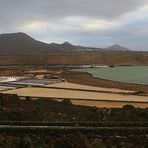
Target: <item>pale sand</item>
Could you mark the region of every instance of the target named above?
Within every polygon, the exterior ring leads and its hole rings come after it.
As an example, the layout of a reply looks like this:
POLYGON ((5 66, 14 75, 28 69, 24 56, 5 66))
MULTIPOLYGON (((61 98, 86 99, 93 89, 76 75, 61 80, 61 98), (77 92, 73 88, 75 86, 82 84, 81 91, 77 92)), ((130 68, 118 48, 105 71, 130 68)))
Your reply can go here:
POLYGON ((141 96, 127 95, 109 93, 91 92, 83 91, 69 90, 59 89, 41 88, 29 87, 31 88, 23 88, 12 90, 2 92, 4 93, 13 94, 17 94, 21 96, 26 96, 43 97, 48 97, 59 98, 76 99, 88 99, 105 100, 109 100, 126 101, 133 101, 148 102, 148 96, 141 96))
POLYGON ((58 83, 46 85, 50 87, 61 88, 66 88, 77 89, 88 90, 101 91, 114 92, 131 93, 135 91, 125 90, 113 88, 105 88, 90 86, 86 85, 82 85, 73 83, 65 82, 61 82, 63 83, 58 83))
MULTIPOLYGON (((144 103, 134 103, 120 102, 115 102, 101 101, 87 101, 83 100, 85 101, 81 100, 71 100, 72 104, 84 106, 90 106, 95 107, 93 106, 100 108, 121 108, 125 105, 132 105, 136 107, 145 108, 147 108, 148 106, 148 104, 144 103)), ((60 102, 63 100, 61 99, 54 99, 60 102)))
POLYGON ((39 69, 37 70, 30 70, 26 72, 35 73, 39 73, 37 72, 43 73, 48 71, 45 69, 39 69))

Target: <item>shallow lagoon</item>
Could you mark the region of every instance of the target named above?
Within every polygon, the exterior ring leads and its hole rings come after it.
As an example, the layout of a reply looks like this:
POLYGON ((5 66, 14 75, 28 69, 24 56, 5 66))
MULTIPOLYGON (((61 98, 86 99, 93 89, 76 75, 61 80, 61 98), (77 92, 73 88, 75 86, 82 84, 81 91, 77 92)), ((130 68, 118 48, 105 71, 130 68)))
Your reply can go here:
POLYGON ((120 66, 111 68, 107 67, 93 68, 89 68, 77 69, 77 71, 88 72, 97 77, 105 79, 117 81, 122 82, 134 83, 141 84, 147 84, 148 86, 148 66, 122 66, 118 67, 120 66))

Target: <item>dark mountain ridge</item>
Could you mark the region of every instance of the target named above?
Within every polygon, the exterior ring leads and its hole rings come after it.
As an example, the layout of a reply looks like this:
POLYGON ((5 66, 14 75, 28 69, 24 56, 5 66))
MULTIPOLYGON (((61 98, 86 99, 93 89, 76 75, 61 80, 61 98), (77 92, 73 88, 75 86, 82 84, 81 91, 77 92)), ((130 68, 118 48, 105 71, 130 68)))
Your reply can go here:
POLYGON ((73 52, 78 51, 82 52, 87 51, 124 51, 128 51, 128 49, 119 45, 115 45, 110 47, 106 49, 100 48, 95 48, 87 47, 72 45, 71 43, 67 42, 65 42, 62 44, 53 43, 49 44, 39 41, 36 40, 32 38, 26 34, 21 32, 17 32, 19 33, 3 34, 1 34, 0 37, 0 54, 3 55, 24 55, 49 54, 54 53, 69 52, 73 52))

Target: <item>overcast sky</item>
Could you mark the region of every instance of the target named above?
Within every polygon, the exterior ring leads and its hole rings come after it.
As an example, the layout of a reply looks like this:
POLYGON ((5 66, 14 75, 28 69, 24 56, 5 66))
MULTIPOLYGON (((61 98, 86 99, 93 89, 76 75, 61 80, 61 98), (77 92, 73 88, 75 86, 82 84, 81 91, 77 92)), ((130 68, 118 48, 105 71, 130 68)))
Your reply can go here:
POLYGON ((148 50, 148 0, 0 0, 0 33, 24 32, 38 40, 40 40, 49 43, 54 42, 61 43, 65 41, 68 41, 72 43, 86 46, 101 47, 106 47, 116 43, 127 47, 131 49, 138 50, 148 50))

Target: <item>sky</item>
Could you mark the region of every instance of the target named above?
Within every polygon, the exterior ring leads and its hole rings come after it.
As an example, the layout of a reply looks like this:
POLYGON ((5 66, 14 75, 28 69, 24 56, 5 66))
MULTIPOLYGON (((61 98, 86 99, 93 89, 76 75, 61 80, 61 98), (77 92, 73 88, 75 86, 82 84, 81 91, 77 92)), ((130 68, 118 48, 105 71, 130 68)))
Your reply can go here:
POLYGON ((54 42, 61 43, 67 41, 73 44, 86 46, 93 47, 97 47, 104 48, 109 46, 113 44, 119 44, 133 50, 148 50, 148 0, 0 0, 0 34, 4 33, 8 33, 23 32, 38 40, 48 43, 54 42))

